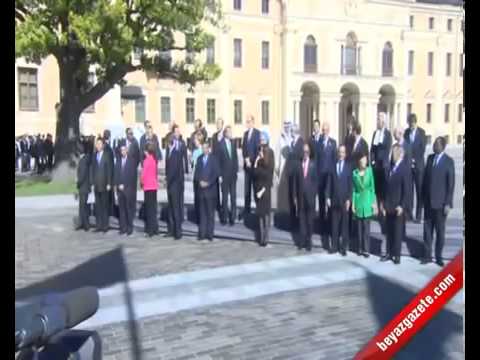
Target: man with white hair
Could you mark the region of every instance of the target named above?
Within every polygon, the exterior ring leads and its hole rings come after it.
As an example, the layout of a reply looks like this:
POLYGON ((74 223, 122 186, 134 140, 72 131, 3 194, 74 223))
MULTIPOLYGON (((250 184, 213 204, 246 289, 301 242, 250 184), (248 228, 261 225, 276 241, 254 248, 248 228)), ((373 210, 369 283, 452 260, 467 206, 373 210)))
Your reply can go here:
POLYGON ((372 138, 370 154, 371 163, 374 172, 375 186, 375 190, 377 197, 377 201, 380 203, 385 197, 386 180, 390 166, 390 154, 392 143, 392 139, 390 131, 386 128, 385 124, 387 116, 385 112, 379 112, 377 118, 377 128, 374 133, 372 138))

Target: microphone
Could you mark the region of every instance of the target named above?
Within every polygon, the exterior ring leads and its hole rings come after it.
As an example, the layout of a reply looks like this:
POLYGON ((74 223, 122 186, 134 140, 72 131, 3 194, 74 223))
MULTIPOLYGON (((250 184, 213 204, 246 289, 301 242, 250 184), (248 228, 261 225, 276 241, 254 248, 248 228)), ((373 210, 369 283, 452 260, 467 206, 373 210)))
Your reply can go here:
POLYGON ((43 296, 39 296, 23 302, 19 302, 15 304, 15 345, 16 351, 34 345, 43 345, 53 336, 64 330, 74 327, 89 318, 98 310, 99 302, 99 297, 97 289, 93 287, 84 287, 65 293, 54 293, 43 296))

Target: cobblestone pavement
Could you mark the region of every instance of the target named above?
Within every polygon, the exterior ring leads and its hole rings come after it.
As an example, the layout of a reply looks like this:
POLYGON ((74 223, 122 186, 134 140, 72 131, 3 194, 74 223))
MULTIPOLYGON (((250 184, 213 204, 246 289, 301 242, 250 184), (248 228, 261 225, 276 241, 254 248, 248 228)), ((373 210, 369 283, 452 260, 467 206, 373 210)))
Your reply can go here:
MULTIPOLYGON (((141 340, 142 360, 157 359, 246 359, 289 359, 334 360, 351 359, 410 299, 415 294, 408 289, 373 275, 364 280, 300 291, 290 292, 221 305, 143 319, 137 323, 141 340)), ((396 358, 408 360, 440 359, 464 359, 462 310, 461 306, 449 306, 449 310, 444 310, 422 330, 396 358)), ((98 329, 103 339, 105 360, 135 359, 131 352, 131 340, 128 322, 111 326, 105 326, 98 329)))

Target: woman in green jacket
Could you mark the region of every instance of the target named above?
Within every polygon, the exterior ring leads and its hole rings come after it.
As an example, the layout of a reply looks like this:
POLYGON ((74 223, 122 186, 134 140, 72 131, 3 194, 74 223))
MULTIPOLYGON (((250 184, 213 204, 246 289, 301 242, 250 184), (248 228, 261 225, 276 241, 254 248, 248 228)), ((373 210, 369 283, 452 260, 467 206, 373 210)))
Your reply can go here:
POLYGON ((358 162, 358 168, 354 170, 352 175, 353 183, 352 210, 357 226, 357 230, 359 245, 357 254, 365 257, 369 257, 370 233, 370 219, 377 213, 376 204, 375 186, 373 172, 371 167, 367 165, 367 156, 365 155, 360 158, 358 162))

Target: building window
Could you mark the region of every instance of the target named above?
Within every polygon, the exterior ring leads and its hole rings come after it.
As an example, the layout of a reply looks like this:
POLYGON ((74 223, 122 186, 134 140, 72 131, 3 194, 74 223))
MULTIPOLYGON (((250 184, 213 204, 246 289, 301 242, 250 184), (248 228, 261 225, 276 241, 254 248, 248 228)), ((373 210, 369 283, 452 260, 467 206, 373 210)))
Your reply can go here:
POLYGON ((431 135, 427 135, 426 137, 426 141, 428 145, 430 145, 432 141, 432 137, 431 135))
POLYGON ((317 47, 315 39, 312 35, 309 35, 306 40, 304 44, 304 72, 308 73, 312 73, 317 72, 317 47))
POLYGON ((262 109, 262 124, 264 125, 268 125, 269 123, 269 101, 262 101, 261 105, 262 109))
POLYGON ((170 97, 161 97, 161 122, 164 123, 170 123, 171 121, 171 106, 170 97))
POLYGON ((135 99, 135 114, 136 122, 140 123, 144 123, 146 118, 145 113, 145 96, 138 97, 140 98, 135 99))
POLYGON ((206 63, 209 64, 214 64, 215 62, 215 43, 213 42, 207 47, 206 52, 206 63))
POLYGON ((449 123, 450 117, 449 118, 450 112, 450 104, 445 104, 445 108, 444 121, 445 123, 449 123))
POLYGON ((269 67, 269 42, 265 41, 262 41, 262 69, 268 69, 269 67))
POLYGON ((429 19, 429 28, 430 30, 434 30, 434 19, 435 18, 431 17, 429 19))
POLYGON ((407 118, 411 113, 412 115, 412 103, 407 103, 407 118))
POLYGON ((241 10, 242 8, 242 1, 240 0, 233 0, 234 5, 232 6, 234 6, 234 10, 241 10))
POLYGON ((447 77, 451 76, 451 63, 452 55, 451 53, 447 53, 446 56, 446 75, 447 77))
POLYGON ((463 120, 463 104, 458 104, 458 121, 460 124, 463 120))
POLYGON ((459 59, 459 76, 462 77, 463 77, 464 66, 463 63, 463 54, 460 54, 459 59))
POLYGON ((262 14, 268 14, 269 12, 269 0, 262 0, 262 14))
POLYGON ((414 51, 412 50, 411 49, 408 53, 408 75, 413 75, 414 73, 414 51))
POLYGON ((37 69, 31 68, 18 68, 18 75, 19 97, 19 104, 20 110, 25 111, 38 111, 38 88, 37 69))
POLYGON ((235 100, 234 103, 234 123, 237 124, 241 124, 242 122, 242 101, 240 100, 235 100))
POLYGON ((385 76, 393 76, 393 48, 391 43, 387 42, 384 46, 384 48, 382 54, 382 75, 385 76))
POLYGON ((432 52, 428 52, 428 76, 433 76, 434 68, 434 53, 432 52))
POLYGON ((458 145, 462 145, 463 143, 463 135, 457 135, 457 143, 458 145))
POLYGON ((414 27, 414 17, 415 16, 411 15, 409 17, 409 25, 410 29, 413 29, 414 27))
POLYGON ((360 67, 360 48, 356 46, 358 42, 356 36, 352 31, 347 35, 346 44, 344 48, 342 45, 342 61, 343 67, 342 65, 343 70, 342 74, 347 75, 357 75, 361 72, 359 71, 360 67))
POLYGON ((450 143, 449 140, 449 135, 445 135, 444 138, 447 145, 450 143))
POLYGON ((215 99, 207 99, 207 123, 211 124, 215 123, 216 113, 216 103, 215 99))
POLYGON ((426 109, 426 121, 427 123, 431 123, 432 121, 432 104, 428 103, 426 109))
POLYGON ((188 123, 192 123, 194 122, 195 114, 195 99, 193 98, 187 98, 186 101, 186 122, 188 123))
POLYGON ((234 67, 240 68, 242 65, 242 40, 240 39, 234 39, 234 67))
MULTIPOLYGON (((95 74, 92 72, 91 71, 88 75, 86 91, 89 91, 95 84, 95 74)), ((91 113, 95 112, 95 103, 93 103, 84 110, 84 112, 89 113, 91 113)))
POLYGON ((451 32, 453 27, 452 24, 453 26, 453 21, 452 19, 448 19, 447 22, 447 31, 450 32, 451 32))

